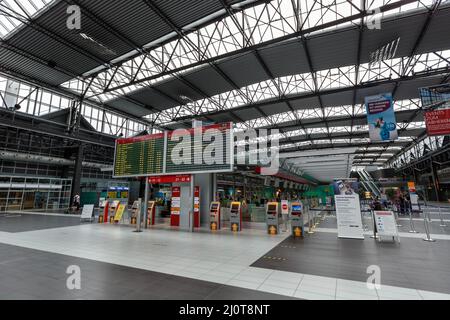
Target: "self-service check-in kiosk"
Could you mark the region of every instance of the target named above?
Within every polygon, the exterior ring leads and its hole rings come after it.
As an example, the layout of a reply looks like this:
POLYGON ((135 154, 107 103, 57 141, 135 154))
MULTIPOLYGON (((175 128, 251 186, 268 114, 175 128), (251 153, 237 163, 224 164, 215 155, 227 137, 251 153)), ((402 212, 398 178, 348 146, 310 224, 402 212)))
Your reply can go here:
POLYGON ((150 226, 155 224, 155 220, 156 202, 154 201, 148 201, 147 212, 147 226, 150 226))
POLYGON ((137 223, 137 219, 139 207, 139 203, 136 199, 133 204, 131 209, 130 224, 134 225, 135 224, 137 223))
POLYGON ((273 235, 278 234, 279 232, 279 203, 277 202, 269 202, 267 205, 266 214, 266 218, 268 234, 273 235))
POLYGON ((215 231, 215 230, 219 230, 221 226, 220 225, 220 202, 211 202, 210 207, 210 230, 215 231))
POLYGON ((238 232, 236 231, 241 231, 242 227, 242 220, 241 207, 241 203, 239 202, 233 202, 231 203, 230 214, 230 223, 231 231, 238 232))
POLYGON ((299 202, 292 202, 291 207, 291 225, 292 235, 295 237, 303 237, 304 232, 303 213, 303 206, 302 202, 298 201, 299 202))

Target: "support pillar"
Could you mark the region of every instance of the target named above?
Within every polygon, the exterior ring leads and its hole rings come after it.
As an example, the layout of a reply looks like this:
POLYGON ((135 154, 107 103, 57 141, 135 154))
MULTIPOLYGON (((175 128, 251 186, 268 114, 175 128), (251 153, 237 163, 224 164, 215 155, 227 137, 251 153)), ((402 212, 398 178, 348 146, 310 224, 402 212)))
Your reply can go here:
POLYGON ((83 144, 80 144, 78 148, 76 156, 74 169, 73 174, 71 193, 71 200, 70 198, 71 204, 75 195, 76 194, 80 194, 81 192, 81 180, 82 172, 83 150, 83 144))
POLYGON ((143 213, 144 211, 144 218, 143 216, 144 222, 144 228, 147 228, 147 216, 149 196, 149 178, 147 177, 145 177, 145 186, 144 203, 144 208, 143 213))
POLYGON ((437 175, 435 169, 432 158, 430 160, 430 165, 432 177, 435 193, 436 197, 436 201, 438 202, 440 201, 439 192, 439 183, 437 179, 437 175))

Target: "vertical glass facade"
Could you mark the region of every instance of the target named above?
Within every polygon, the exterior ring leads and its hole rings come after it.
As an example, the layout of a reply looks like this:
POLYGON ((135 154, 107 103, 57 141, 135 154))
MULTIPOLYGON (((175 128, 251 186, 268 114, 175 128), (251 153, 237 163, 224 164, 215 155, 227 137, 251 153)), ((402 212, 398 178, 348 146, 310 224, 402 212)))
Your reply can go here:
POLYGON ((71 183, 71 179, 46 178, 36 177, 14 177, 0 176, 0 211, 22 210, 39 211, 48 211, 63 212, 69 208, 70 203, 71 183))

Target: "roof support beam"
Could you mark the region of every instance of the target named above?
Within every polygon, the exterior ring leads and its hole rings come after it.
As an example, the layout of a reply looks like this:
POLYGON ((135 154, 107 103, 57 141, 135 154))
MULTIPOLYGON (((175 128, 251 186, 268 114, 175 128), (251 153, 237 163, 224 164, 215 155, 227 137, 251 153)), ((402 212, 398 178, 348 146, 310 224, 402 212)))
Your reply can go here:
MULTIPOLYGON (((169 75, 195 67, 217 61, 229 57, 248 52, 254 52, 260 48, 269 46, 276 43, 280 43, 287 40, 302 37, 308 34, 328 28, 346 23, 372 15, 372 13, 365 11, 367 12, 359 12, 356 14, 309 28, 300 30, 287 35, 272 39, 264 42, 253 44, 249 43, 241 49, 236 50, 215 56, 215 57, 201 59, 193 63, 170 69, 157 74, 136 79, 125 84, 121 84, 108 89, 107 92, 127 87, 128 86, 149 81, 154 80, 163 76, 169 75)), ((380 12, 384 12, 398 8, 409 3, 418 2, 415 0, 406 0, 402 1, 399 1, 385 5, 380 7, 380 12)), ((147 2, 150 6, 154 5, 148 0, 142 0, 147 2)), ((168 20, 167 23, 171 23, 168 20)))
MULTIPOLYGON (((360 83, 351 87, 342 87, 334 89, 330 89, 317 92, 312 92, 289 95, 287 96, 274 99, 270 99, 237 107, 230 109, 219 110, 207 113, 199 116, 214 116, 226 114, 231 110, 234 111, 239 111, 270 105, 275 103, 300 100, 301 99, 306 99, 318 96, 333 94, 356 90, 369 88, 382 85, 393 84, 400 82, 418 79, 422 79, 433 76, 442 75, 447 76, 450 71, 450 66, 442 68, 401 77, 397 79, 390 79, 390 78, 363 83, 360 83)), ((184 116, 172 120, 176 121, 184 121, 192 118, 195 116, 184 116)))

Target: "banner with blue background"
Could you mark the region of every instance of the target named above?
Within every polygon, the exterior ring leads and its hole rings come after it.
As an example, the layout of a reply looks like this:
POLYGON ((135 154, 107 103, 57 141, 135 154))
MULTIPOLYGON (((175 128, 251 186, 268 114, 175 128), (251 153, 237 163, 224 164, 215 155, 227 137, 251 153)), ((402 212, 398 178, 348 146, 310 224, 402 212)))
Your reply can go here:
POLYGON ((394 111, 393 101, 391 93, 386 93, 377 95, 365 97, 365 103, 367 115, 367 119, 369 128, 369 134, 371 142, 388 141, 398 139, 398 134, 396 126, 396 119, 394 111))

